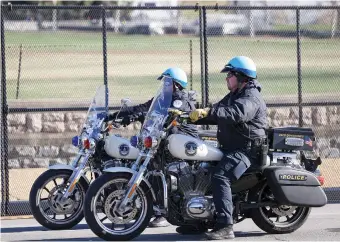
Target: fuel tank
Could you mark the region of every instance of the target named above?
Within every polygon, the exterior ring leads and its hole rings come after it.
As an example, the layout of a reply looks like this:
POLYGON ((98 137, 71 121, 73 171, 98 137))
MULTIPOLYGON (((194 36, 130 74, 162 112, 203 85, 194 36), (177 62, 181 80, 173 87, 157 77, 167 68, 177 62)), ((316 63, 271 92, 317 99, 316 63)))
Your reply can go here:
POLYGON ((212 146, 208 145, 202 140, 194 138, 193 137, 180 134, 173 134, 168 137, 168 149, 172 156, 182 159, 189 160, 212 161, 218 161, 222 159, 223 153, 218 149, 212 146))
POLYGON ((119 137, 115 135, 109 135, 105 140, 104 150, 105 150, 108 155, 115 158, 126 159, 137 159, 138 155, 139 155, 139 151, 136 147, 131 146, 129 140, 119 137))

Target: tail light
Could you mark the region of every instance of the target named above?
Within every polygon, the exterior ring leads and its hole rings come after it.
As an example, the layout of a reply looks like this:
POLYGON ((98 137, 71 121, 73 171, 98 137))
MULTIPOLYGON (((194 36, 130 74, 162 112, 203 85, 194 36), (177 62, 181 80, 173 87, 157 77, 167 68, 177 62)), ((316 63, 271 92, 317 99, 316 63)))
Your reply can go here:
POLYGON ((318 176, 317 177, 317 178, 319 181, 322 187, 323 184, 324 186, 324 177, 320 175, 318 176))

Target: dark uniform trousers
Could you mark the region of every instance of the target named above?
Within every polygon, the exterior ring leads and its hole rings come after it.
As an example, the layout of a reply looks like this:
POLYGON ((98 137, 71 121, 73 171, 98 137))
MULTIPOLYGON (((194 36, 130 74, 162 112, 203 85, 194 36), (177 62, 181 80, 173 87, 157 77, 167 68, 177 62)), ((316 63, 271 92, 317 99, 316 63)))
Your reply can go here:
POLYGON ((233 218, 232 214, 233 208, 233 203, 231 194, 231 183, 239 179, 250 166, 250 161, 248 156, 242 151, 235 151, 231 152, 225 152, 222 159, 214 169, 212 177, 213 190, 213 198, 215 206, 217 219, 217 223, 222 224, 229 225, 233 224, 233 218))
POLYGON ((221 101, 212 106, 206 118, 198 121, 197 124, 217 124, 218 127, 217 138, 221 146, 224 156, 214 170, 212 176, 213 198, 216 210, 217 222, 225 225, 229 224, 233 224, 233 208, 231 187, 231 183, 239 179, 250 166, 253 162, 257 163, 259 147, 255 139, 261 139, 265 137, 265 129, 267 126, 267 121, 266 106, 264 101, 260 94, 261 88, 256 80, 252 80, 241 90, 236 92, 227 94, 221 101))

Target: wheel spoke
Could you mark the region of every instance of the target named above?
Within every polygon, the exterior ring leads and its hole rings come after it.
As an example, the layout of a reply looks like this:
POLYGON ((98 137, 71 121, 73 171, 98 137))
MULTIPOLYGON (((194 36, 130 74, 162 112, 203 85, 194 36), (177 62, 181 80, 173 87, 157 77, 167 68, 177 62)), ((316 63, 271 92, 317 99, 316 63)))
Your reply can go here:
POLYGON ((278 215, 276 219, 276 222, 279 222, 280 216, 278 215))
POLYGON ((105 200, 105 194, 102 192, 101 192, 98 197, 98 201, 99 199, 103 201, 105 200))
POLYGON ((121 183, 115 183, 115 185, 118 190, 122 190, 123 188, 123 184, 121 183))
POLYGON ((58 186, 58 185, 55 179, 53 179, 54 184, 57 188, 58 186))
POLYGON ((44 201, 48 200, 48 198, 41 198, 40 201, 44 201))
POLYGON ((56 219, 56 213, 53 213, 53 219, 56 219))
POLYGON ((106 216, 100 220, 103 224, 103 220, 104 221, 109 217, 106 216))
POLYGON ((290 217, 287 215, 286 217, 288 222, 290 219, 290 217))
POLYGON ((50 207, 47 207, 44 211, 43 209, 44 213, 45 213, 50 210, 50 207))
POLYGON ((64 219, 67 219, 68 218, 66 213, 65 215, 64 213, 64 219))
POLYGON ((44 186, 44 190, 45 190, 49 193, 51 192, 45 187, 44 186))
POLYGON ((65 184, 67 184, 67 180, 69 179, 63 178, 63 184, 67 185, 65 184))

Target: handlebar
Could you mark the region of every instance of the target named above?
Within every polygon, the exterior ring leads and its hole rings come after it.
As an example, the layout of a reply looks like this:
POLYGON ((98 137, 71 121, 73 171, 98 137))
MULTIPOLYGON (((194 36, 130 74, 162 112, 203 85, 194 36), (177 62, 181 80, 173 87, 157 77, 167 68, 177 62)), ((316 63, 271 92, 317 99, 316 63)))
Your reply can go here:
POLYGON ((171 108, 167 110, 169 111, 168 112, 173 114, 175 118, 173 119, 180 122, 178 123, 192 123, 190 117, 189 118, 190 112, 184 111, 183 111, 176 109, 171 108))

